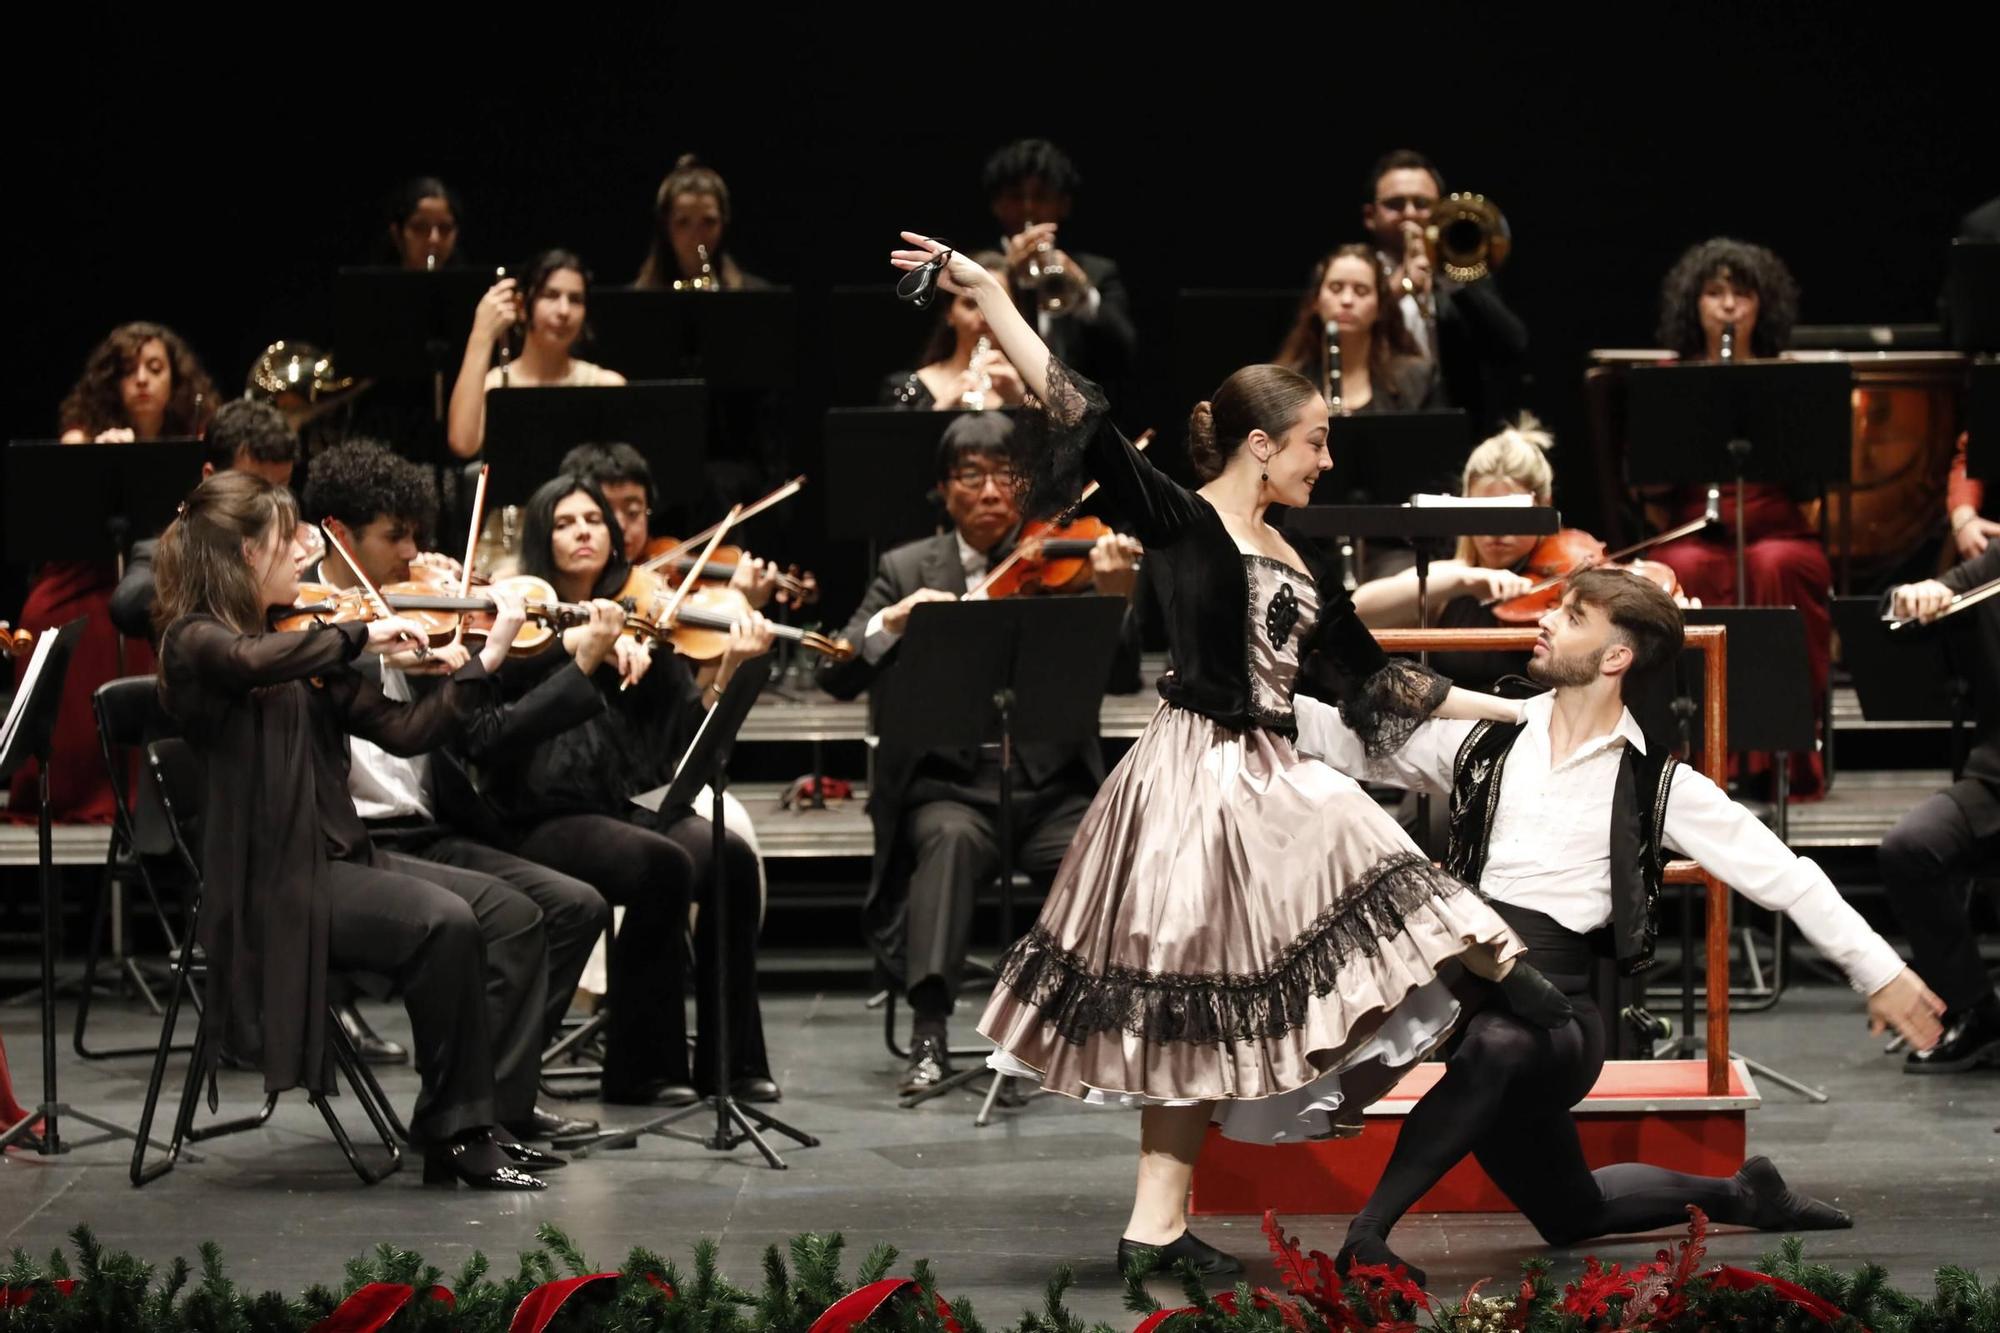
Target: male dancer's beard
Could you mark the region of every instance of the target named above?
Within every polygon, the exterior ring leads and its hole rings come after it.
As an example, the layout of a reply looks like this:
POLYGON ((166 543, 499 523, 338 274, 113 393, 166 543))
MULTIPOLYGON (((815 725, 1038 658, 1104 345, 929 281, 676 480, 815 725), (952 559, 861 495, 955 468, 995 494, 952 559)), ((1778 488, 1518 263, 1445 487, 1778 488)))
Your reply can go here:
POLYGON ((1558 657, 1553 652, 1543 661, 1531 660, 1527 668, 1527 676, 1536 683, 1555 688, 1584 686, 1590 684, 1600 673, 1601 663, 1609 645, 1605 645, 1585 656, 1558 657))

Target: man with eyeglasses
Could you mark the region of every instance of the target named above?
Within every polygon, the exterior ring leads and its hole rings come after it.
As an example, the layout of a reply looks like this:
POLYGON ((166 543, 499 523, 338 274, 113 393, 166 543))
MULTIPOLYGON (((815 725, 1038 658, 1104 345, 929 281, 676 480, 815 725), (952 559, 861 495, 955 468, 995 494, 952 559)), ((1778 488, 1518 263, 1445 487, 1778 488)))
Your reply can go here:
MULTIPOLYGON (((906 994, 913 1016, 909 1060, 898 1090, 906 1094, 934 1085, 951 1074, 946 1027, 965 965, 977 892, 997 873, 998 759, 978 751, 936 751, 918 756, 879 755, 869 806, 877 846, 863 924, 883 972, 906 994)), ((951 530, 888 551, 843 636, 860 649, 851 662, 821 664, 820 685, 839 699, 855 698, 892 664, 911 611, 923 602, 957 600, 1013 548, 1021 525, 1007 449, 1014 423, 998 411, 962 413, 942 434, 936 472, 951 530)), ((1098 744, 1081 747, 1017 745, 1012 804, 1016 865, 1028 875, 1047 875, 1057 868, 1105 771, 1098 744)), ((1132 538, 1111 533, 1092 550, 1092 593, 1127 599, 1126 627, 1108 688, 1124 694, 1138 689, 1138 626, 1131 606, 1141 548, 1132 538)))
POLYGON ((1527 341, 1526 325, 1506 306, 1492 275, 1464 285, 1434 271, 1435 256, 1424 237, 1433 211, 1445 193, 1441 173, 1424 154, 1399 148, 1380 157, 1367 178, 1362 215, 1386 277, 1385 288, 1425 356, 1435 363, 1447 401, 1467 411, 1480 436, 1497 429, 1521 409, 1521 376, 1527 341))

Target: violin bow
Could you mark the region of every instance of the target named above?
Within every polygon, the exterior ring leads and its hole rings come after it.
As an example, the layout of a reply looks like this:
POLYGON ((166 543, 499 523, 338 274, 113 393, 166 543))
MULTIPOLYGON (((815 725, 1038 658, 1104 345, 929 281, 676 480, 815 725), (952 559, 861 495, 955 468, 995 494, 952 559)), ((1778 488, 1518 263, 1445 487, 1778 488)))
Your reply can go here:
MULTIPOLYGON (((322 520, 320 527, 329 549, 338 553, 353 574, 377 616, 389 619, 393 614, 384 597, 368 577, 360 562, 329 527, 330 520, 322 520)), ((415 645, 414 653, 418 660, 426 660, 430 655, 429 644, 420 641, 415 645)))
MULTIPOLYGON (((1613 564, 1656 546, 1697 532, 1720 520, 1712 509, 1701 517, 1601 557, 1596 567, 1613 564)), ((1561 584, 1578 571, 1574 569, 1567 573, 1542 580, 1520 593, 1508 596, 1487 598, 1478 603, 1483 607, 1490 607, 1522 597, 1535 595, 1561 584)))
MULTIPOLYGON (((478 474, 465 555, 461 568, 458 597, 469 599, 475 554, 482 525, 490 465, 482 464, 478 474)), ((466 620, 461 616, 452 640, 453 646, 462 643, 466 620)))
POLYGON ((1914 617, 1899 620, 1891 617, 1883 617, 1890 631, 1899 631, 1920 623, 1933 623, 1968 609, 2000 593, 2000 578, 1995 578, 1956 594, 1926 622, 1920 621, 1914 617))
MULTIPOLYGON (((739 504, 733 507, 724 519, 713 527, 706 546, 695 568, 703 568, 729 529, 740 520, 745 507, 739 504)), ((654 623, 663 629, 670 627, 683 601, 696 584, 696 580, 691 577, 683 580, 674 591, 654 623)))
MULTIPOLYGON (((733 517, 687 538, 671 549, 641 563, 638 568, 649 571, 656 571, 677 560, 688 551, 709 540, 728 526, 751 518, 798 493, 806 483, 806 477, 801 474, 749 505, 737 507, 732 513, 733 517)), ((705 557, 693 567, 696 571, 705 568, 707 561, 705 557)))
MULTIPOLYGON (((960 600, 986 600, 988 588, 1024 557, 1032 543, 1021 542, 1005 557, 988 571, 978 584, 960 600)), ((1100 483, 1093 479, 1084 486, 1072 508, 1079 507, 1090 499, 1100 488, 1100 483)), ((1149 445, 1155 433, 1154 429, 1148 428, 1133 443, 1134 449, 1143 452, 1149 445)))

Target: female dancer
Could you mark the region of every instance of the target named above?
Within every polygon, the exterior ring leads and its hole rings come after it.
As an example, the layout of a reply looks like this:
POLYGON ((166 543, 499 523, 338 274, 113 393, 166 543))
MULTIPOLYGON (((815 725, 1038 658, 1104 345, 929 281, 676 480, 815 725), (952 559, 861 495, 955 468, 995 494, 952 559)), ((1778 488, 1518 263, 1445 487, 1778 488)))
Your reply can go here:
POLYGON ((1010 950, 980 1030, 999 1045, 993 1065, 1082 1100, 1143 1107, 1138 1187, 1118 1260, 1147 1248, 1218 1274, 1242 1267, 1185 1230, 1186 1190, 1211 1119, 1233 1137, 1268 1140, 1328 1133, 1327 1110, 1364 1106, 1445 1037, 1457 1009, 1436 976, 1451 961, 1496 980, 1518 1013, 1552 1025, 1567 1020, 1569 1005, 1535 972, 1510 962, 1522 947, 1485 903, 1431 864, 1352 780, 1293 752, 1292 692, 1304 666, 1313 692, 1338 691, 1379 750, 1393 750, 1421 719, 1441 707, 1445 716, 1514 718, 1519 705, 1453 690, 1441 677, 1382 654, 1318 559, 1297 549, 1264 519, 1269 504, 1303 505, 1327 468, 1327 406, 1311 381, 1279 366, 1241 368, 1190 419, 1191 452, 1206 485, 1191 493, 1158 471, 1105 421, 1102 394, 1053 358, 986 268, 907 231, 891 262, 908 271, 939 263, 942 287, 974 297, 1002 349, 1043 407, 1028 512, 1045 512, 1074 498, 1087 469, 1131 524, 1158 570, 1175 670, 1160 682, 1164 705, 1091 804, 1034 929, 1010 950))

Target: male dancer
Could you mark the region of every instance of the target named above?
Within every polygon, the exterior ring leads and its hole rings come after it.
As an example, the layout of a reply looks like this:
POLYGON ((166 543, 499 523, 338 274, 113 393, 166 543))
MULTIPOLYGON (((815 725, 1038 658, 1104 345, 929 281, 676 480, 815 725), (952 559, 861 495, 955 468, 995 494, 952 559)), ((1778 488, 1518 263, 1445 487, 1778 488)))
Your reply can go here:
POLYGON ((1847 1227, 1852 1219, 1835 1207, 1790 1191, 1769 1159, 1753 1157, 1731 1178, 1698 1177, 1636 1162, 1589 1170, 1570 1109, 1592 1088, 1605 1058, 1603 1020, 1587 991, 1592 962, 1608 945, 1628 973, 1649 965, 1654 911, 1667 848, 1691 857, 1759 906, 1785 911, 1816 949, 1843 969, 1864 995, 1875 1031, 1892 1025, 1920 1050, 1938 1041, 1943 1004, 1841 897, 1816 863, 1796 855, 1709 780, 1648 745, 1622 698, 1627 678, 1673 661, 1685 640, 1680 609, 1653 584, 1617 570, 1593 570, 1572 577, 1563 602, 1543 617, 1528 673, 1551 690, 1524 703, 1520 724, 1427 721, 1401 750, 1373 759, 1331 706, 1298 697, 1299 749, 1354 775, 1451 796, 1449 868, 1480 889, 1529 946, 1529 961, 1570 996, 1577 1014, 1556 1030, 1536 1029, 1498 1005, 1479 1009, 1462 1024, 1444 1076, 1412 1110, 1375 1193, 1352 1223, 1338 1263, 1401 1263, 1385 1242, 1394 1222, 1469 1152, 1552 1246, 1675 1224, 1694 1203, 1717 1222, 1788 1231, 1847 1227))

